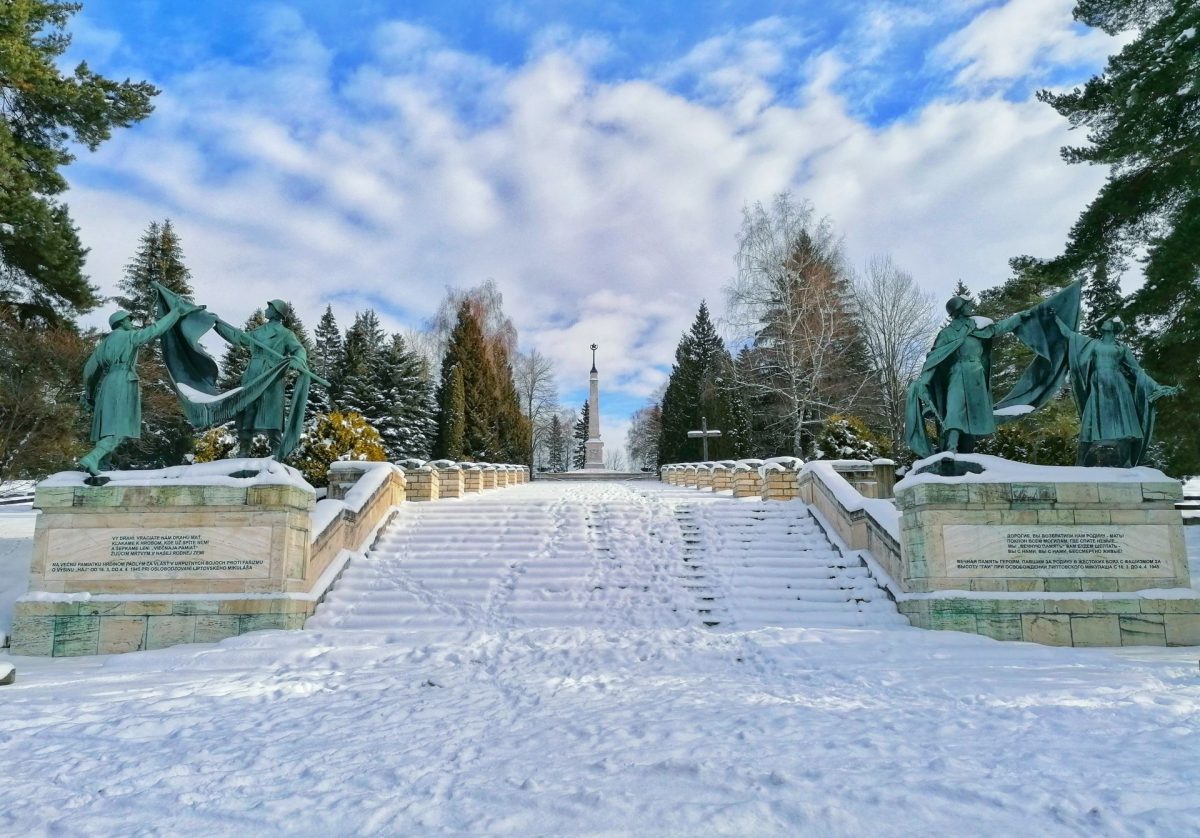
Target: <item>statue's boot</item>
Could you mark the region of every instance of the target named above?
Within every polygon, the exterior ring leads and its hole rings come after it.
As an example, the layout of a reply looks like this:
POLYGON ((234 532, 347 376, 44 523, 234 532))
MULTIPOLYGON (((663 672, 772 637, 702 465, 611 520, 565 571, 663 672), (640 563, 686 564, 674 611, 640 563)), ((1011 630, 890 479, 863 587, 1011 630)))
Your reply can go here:
POLYGON ((94 448, 78 461, 78 465, 94 477, 98 476, 106 459, 114 452, 121 442, 121 437, 113 436, 106 436, 98 440, 94 448))
POLYGON ((254 435, 251 431, 251 433, 238 433, 238 450, 237 454, 239 458, 244 459, 252 458, 252 447, 254 435))
POLYGON ((278 462, 282 460, 281 452, 282 436, 282 432, 278 431, 267 432, 268 441, 272 455, 278 462))

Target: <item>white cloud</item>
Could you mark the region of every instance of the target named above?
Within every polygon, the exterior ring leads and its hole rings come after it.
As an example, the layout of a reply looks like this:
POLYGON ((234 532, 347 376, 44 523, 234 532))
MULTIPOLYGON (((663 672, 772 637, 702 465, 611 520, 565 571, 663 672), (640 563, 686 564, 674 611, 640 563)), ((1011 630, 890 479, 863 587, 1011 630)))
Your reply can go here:
POLYGON ((983 11, 966 26, 946 39, 937 50, 937 57, 960 68, 955 81, 963 85, 974 85, 1015 80, 1054 65, 1102 61, 1114 48, 1115 40, 1098 29, 1089 29, 1073 22, 1071 12, 1076 0, 1009 0, 1005 4, 983 11))
POLYGON ((433 312, 444 287, 496 279, 526 346, 536 346, 556 361, 564 396, 585 382, 590 342, 600 343, 606 391, 619 400, 643 399, 659 385, 702 297, 720 313, 743 205, 789 187, 834 218, 856 263, 887 250, 927 286, 944 295, 960 276, 975 288, 1003 280, 1010 255, 1053 253, 1104 173, 1062 165, 1056 148, 1066 141, 1065 124, 1046 106, 987 98, 931 102, 899 123, 878 129, 856 118, 836 90, 850 56, 816 55, 806 66, 808 82, 781 100, 770 81, 783 59, 779 42, 798 37, 775 21, 707 43, 641 80, 600 81, 577 50, 552 48, 512 70, 448 48, 436 34, 403 22, 380 28, 366 62, 334 81, 329 52, 294 19, 282 14, 264 36, 304 45, 296 54, 268 45, 273 63, 258 69, 216 61, 165 83, 158 111, 143 127, 119 134, 97 154, 81 159, 69 202, 90 252, 89 271, 110 292, 147 222, 169 216, 177 223, 201 301, 234 323, 270 297, 287 296, 311 325, 330 300, 344 324, 360 306, 375 305, 390 329, 413 324, 433 312), (709 85, 698 101, 667 89, 683 66, 709 85), (96 185, 95 171, 135 189, 96 185), (747 44, 775 44, 759 56, 747 44))

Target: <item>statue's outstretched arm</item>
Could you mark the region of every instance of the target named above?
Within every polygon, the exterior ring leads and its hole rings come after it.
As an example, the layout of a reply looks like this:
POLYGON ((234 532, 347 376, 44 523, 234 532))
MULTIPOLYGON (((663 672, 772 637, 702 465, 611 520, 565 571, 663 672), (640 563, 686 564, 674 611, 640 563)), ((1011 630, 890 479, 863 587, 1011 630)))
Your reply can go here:
POLYGON ((140 346, 149 343, 165 334, 185 314, 195 309, 185 309, 181 307, 176 307, 152 324, 136 331, 133 337, 134 343, 140 346))
POLYGON ((223 339, 232 344, 245 346, 249 346, 251 342, 247 337, 243 331, 225 321, 218 317, 214 325, 214 329, 223 339))

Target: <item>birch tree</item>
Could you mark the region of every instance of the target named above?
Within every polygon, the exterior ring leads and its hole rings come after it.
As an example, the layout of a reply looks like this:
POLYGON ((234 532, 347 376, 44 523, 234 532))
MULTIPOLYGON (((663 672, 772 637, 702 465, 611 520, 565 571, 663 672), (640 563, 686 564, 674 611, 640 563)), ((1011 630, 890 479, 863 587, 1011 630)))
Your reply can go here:
POLYGON ((550 432, 550 421, 558 412, 558 394, 552 361, 537 350, 533 349, 528 352, 519 354, 513 368, 515 384, 523 413, 529 422, 530 432, 528 463, 532 474, 538 453, 546 447, 550 432))
POLYGON ((737 276, 727 289, 727 325, 736 343, 751 347, 753 363, 738 383, 749 399, 769 410, 768 426, 793 455, 803 456, 816 426, 831 414, 852 412, 866 382, 862 348, 855 314, 851 279, 841 244, 827 219, 816 219, 812 206, 781 192, 768 207, 758 203, 744 210, 736 258, 737 276))
POLYGON ((897 267, 888 255, 872 258, 855 286, 858 319, 866 356, 877 389, 875 398, 881 426, 885 427, 895 452, 902 446, 904 434, 905 408, 908 387, 919 373, 938 326, 934 298, 919 287, 911 275, 897 267))

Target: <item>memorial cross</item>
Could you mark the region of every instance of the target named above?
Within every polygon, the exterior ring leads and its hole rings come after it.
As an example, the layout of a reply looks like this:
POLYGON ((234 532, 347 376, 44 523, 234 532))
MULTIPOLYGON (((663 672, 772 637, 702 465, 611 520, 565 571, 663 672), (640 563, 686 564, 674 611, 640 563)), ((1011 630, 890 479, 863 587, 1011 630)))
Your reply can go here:
POLYGON ((687 435, 690 438, 698 438, 702 439, 703 461, 707 462, 709 460, 708 443, 709 438, 716 438, 721 436, 721 431, 714 429, 712 430, 708 429, 706 417, 702 417, 701 430, 697 430, 689 431, 687 435))

